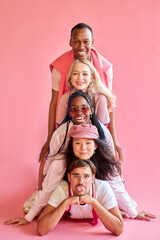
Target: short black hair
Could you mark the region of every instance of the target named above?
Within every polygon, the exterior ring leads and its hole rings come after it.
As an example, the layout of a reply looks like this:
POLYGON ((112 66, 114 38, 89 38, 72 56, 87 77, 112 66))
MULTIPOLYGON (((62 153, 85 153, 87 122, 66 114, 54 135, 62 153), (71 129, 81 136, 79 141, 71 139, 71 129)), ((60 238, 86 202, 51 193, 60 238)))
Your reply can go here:
POLYGON ((71 30, 71 37, 73 32, 75 29, 79 29, 88 28, 91 32, 93 38, 93 32, 92 28, 88 25, 84 23, 78 23, 78 24, 74 26, 71 30))

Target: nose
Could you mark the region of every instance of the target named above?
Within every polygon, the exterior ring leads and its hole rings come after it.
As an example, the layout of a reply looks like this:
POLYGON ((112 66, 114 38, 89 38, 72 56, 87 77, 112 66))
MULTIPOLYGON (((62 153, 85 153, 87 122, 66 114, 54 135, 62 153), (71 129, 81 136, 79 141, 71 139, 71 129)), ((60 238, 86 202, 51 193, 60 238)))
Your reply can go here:
POLYGON ((85 48, 84 47, 84 43, 82 42, 80 42, 79 47, 81 49, 85 48))
POLYGON ((84 143, 82 143, 81 148, 81 150, 85 150, 86 148, 86 144, 84 143))
POLYGON ((80 176, 79 178, 79 182, 77 183, 82 184, 84 183, 84 181, 83 176, 80 176))
POLYGON ((83 79, 83 74, 81 72, 79 75, 79 79, 83 79))

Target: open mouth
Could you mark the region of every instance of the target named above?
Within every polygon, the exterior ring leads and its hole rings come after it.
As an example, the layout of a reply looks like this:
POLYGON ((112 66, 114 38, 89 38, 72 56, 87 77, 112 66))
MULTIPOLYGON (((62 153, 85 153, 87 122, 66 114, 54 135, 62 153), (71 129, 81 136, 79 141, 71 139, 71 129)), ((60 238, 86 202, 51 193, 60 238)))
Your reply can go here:
POLYGON ((85 190, 85 186, 82 185, 81 187, 80 185, 75 188, 79 191, 77 192, 84 192, 85 190))
POLYGON ((76 121, 84 121, 85 117, 76 117, 76 121))
POLYGON ((86 51, 78 51, 78 53, 77 51, 78 55, 82 57, 86 55, 86 51))
POLYGON ((76 82, 76 84, 80 86, 84 84, 86 82, 76 82))

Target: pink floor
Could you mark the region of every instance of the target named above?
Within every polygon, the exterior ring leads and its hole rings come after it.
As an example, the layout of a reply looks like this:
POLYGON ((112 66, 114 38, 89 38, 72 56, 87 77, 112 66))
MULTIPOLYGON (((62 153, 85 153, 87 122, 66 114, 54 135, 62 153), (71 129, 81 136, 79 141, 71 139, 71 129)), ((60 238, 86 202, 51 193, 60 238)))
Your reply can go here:
POLYGON ((4 226, 3 222, 11 217, 23 216, 22 205, 35 189, 37 182, 38 156, 42 145, 46 140, 48 108, 50 100, 51 90, 49 64, 62 53, 71 49, 68 45, 70 30, 76 23, 84 21, 94 29, 95 48, 113 64, 114 74, 113 89, 117 99, 117 105, 115 112, 116 133, 118 140, 123 147, 124 157, 124 177, 126 187, 129 193, 137 202, 139 211, 146 210, 158 216, 150 222, 124 219, 124 232, 120 237, 116 237, 107 232, 101 224, 94 227, 86 223, 60 222, 56 229, 42 239, 67 239, 86 240, 95 239, 148 240, 160 240, 160 159, 159 155, 160 129, 159 125, 160 121, 160 35, 159 27, 160 19, 160 0, 133 0, 128 1, 98 0, 83 0, 79 1, 67 0, 50 0, 4 1, 0 0, 0 7, 1 11, 0 18, 1 27, 0 62, 0 74, 2 82, 0 88, 0 194, 0 240, 19 240, 39 238, 36 232, 36 222, 16 228, 9 226, 4 226))

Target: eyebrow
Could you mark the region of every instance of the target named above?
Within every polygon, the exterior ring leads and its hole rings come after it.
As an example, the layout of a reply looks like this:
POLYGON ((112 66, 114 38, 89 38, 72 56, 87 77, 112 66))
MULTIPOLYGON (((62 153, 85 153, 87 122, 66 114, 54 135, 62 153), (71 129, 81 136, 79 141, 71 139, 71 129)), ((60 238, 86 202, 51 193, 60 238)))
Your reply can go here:
MULTIPOLYGON (((79 72, 79 70, 73 70, 73 72, 79 72)), ((90 71, 85 70, 81 72, 87 72, 88 73, 90 71)))
MULTIPOLYGON (((83 40, 90 40, 90 38, 86 38, 83 40)), ((80 39, 76 37, 74 38, 72 39, 80 39)))
MULTIPOLYGON (((88 106, 90 105, 83 103, 85 104, 81 104, 81 106, 88 106)), ((77 105, 72 105, 69 107, 73 107, 73 106, 78 108, 77 105)))

